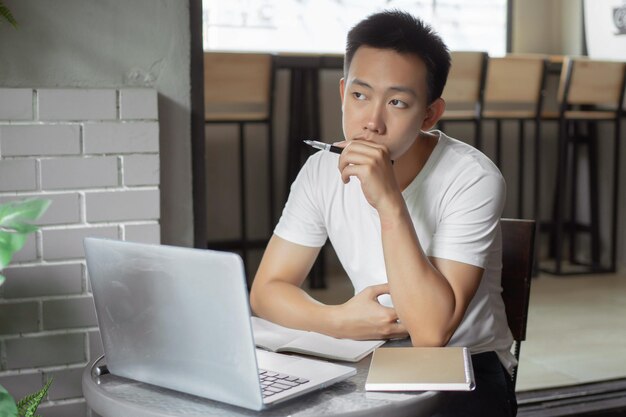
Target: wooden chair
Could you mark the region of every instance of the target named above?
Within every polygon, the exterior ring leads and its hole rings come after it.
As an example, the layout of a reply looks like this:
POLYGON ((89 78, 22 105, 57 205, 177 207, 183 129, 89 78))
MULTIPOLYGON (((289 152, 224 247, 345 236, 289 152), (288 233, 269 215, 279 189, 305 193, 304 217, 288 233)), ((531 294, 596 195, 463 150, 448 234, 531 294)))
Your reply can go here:
MULTIPOLYGON (((532 278, 536 224, 534 220, 506 219, 501 219, 502 243, 502 296, 505 306, 508 324, 514 339, 514 355, 519 363, 521 344, 526 338, 526 333, 531 282, 532 278)), ((518 366, 513 369, 512 379, 515 387, 518 366)))
POLYGON ((541 129, 541 118, 543 106, 548 61, 547 56, 539 55, 509 55, 504 57, 492 58, 488 62, 484 96, 483 121, 490 120, 495 121, 496 133, 496 164, 502 168, 502 122, 507 121, 518 121, 518 186, 517 217, 523 218, 524 196, 524 190, 525 122, 530 121, 534 122, 534 156, 533 179, 534 189, 533 218, 539 219, 539 201, 540 197, 539 188, 540 177, 539 172, 540 166, 539 162, 541 129))
POLYGON ((618 207, 620 147, 620 120, 622 116, 626 79, 626 63, 613 61, 601 61, 584 58, 567 57, 563 64, 558 94, 559 102, 559 144, 552 226, 552 253, 554 257, 554 269, 542 268, 547 272, 558 274, 601 272, 615 272, 617 255, 618 207), (612 204, 609 228, 611 232, 610 263, 608 267, 602 266, 600 256, 599 197, 600 182, 598 178, 598 143, 597 126, 599 122, 613 123, 613 153, 612 204), (586 146, 588 151, 590 220, 588 225, 579 224, 577 219, 578 173, 578 160, 580 146, 586 146), (589 232, 591 236, 591 264, 586 264, 576 260, 577 244, 577 235, 580 231, 589 232), (564 235, 566 226, 569 231, 569 263, 578 266, 576 270, 565 271, 562 266, 563 258, 564 235), (568 184, 570 188, 569 221, 565 222, 566 194, 568 184))
POLYGON ((442 96, 446 103, 446 109, 439 123, 440 130, 444 130, 447 123, 452 122, 470 122, 474 124, 475 132, 475 147, 481 150, 482 144, 481 122, 482 116, 483 93, 488 56, 487 52, 465 51, 451 51, 451 66, 447 81, 442 96))
POLYGON ((246 193, 245 128, 247 124, 265 124, 267 128, 267 154, 269 214, 270 230, 274 221, 274 197, 273 128, 272 130, 274 72, 272 66, 272 56, 268 54, 236 53, 225 53, 209 52, 204 54, 204 80, 205 124, 236 124, 238 128, 240 205, 239 210, 241 229, 240 239, 233 241, 208 242, 209 249, 240 250, 245 264, 249 249, 265 247, 268 239, 254 240, 249 239, 246 217, 247 204, 246 193))

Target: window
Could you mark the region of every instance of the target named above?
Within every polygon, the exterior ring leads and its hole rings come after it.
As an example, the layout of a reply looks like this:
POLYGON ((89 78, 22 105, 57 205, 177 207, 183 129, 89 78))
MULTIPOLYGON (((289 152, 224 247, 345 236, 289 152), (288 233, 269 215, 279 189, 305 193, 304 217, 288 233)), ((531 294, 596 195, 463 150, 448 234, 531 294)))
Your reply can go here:
POLYGON ((351 27, 369 14, 386 9, 400 9, 414 14, 433 26, 440 34, 451 50, 484 50, 494 57, 506 53, 507 0, 291 0, 203 0, 203 15, 204 27, 203 40, 204 50, 324 53, 343 53, 346 34, 351 27))

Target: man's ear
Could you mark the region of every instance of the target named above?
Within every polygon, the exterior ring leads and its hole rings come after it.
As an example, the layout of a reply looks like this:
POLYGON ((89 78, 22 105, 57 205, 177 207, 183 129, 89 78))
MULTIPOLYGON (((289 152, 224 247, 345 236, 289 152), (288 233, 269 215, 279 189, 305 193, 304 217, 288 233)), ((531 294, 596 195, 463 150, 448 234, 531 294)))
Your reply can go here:
POLYGON ((441 98, 437 98, 428 106, 425 119, 423 121, 421 128, 422 131, 427 131, 433 128, 442 116, 445 110, 446 105, 444 100, 441 98))
POLYGON ((344 91, 345 85, 345 81, 343 77, 340 80, 339 84, 341 101, 342 106, 342 110, 343 110, 344 98, 345 89, 344 91))

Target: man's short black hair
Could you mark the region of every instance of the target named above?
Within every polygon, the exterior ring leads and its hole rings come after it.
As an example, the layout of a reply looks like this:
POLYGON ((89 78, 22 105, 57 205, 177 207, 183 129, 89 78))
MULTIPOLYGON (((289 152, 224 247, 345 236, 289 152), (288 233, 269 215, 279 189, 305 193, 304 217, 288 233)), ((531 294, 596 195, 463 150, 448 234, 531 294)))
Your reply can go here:
POLYGON ((355 26, 348 32, 346 51, 344 61, 344 75, 347 76, 352 59, 358 48, 362 46, 384 49, 391 49, 399 53, 411 53, 416 55, 425 63, 427 70, 428 102, 430 104, 441 95, 446 82, 450 66, 450 55, 447 47, 439 36, 432 28, 421 20, 407 13, 396 10, 390 10, 370 15, 355 26))

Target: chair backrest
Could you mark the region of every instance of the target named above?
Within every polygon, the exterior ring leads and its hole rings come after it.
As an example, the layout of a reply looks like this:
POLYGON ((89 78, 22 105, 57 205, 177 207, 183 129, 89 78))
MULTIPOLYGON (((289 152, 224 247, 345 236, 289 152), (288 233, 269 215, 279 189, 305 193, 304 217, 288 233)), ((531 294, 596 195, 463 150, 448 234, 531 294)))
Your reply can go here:
POLYGON ((567 104, 582 105, 597 105, 608 106, 614 110, 621 108, 623 99, 626 69, 626 63, 615 61, 602 61, 589 59, 581 57, 566 57, 563 63, 558 93, 559 102, 567 104))
POLYGON ((520 342, 525 340, 532 273, 535 237, 535 220, 501 219, 502 243, 502 296, 505 306, 508 324, 515 341, 520 342))
POLYGON ((204 56, 204 80, 205 120, 258 120, 267 118, 270 110, 272 67, 272 57, 268 54, 206 52, 204 56))
POLYGON ((504 57, 490 58, 488 62, 484 96, 485 107, 492 103, 505 103, 526 104, 537 106, 542 96, 547 68, 547 57, 542 55, 509 55, 504 57))
POLYGON ((487 52, 465 51, 451 51, 451 66, 446 85, 442 94, 443 99, 449 104, 468 104, 473 105, 481 102, 481 98, 484 82, 486 64, 488 57, 487 52))

